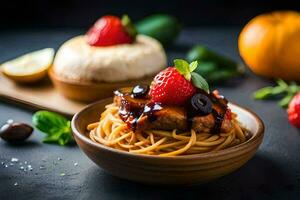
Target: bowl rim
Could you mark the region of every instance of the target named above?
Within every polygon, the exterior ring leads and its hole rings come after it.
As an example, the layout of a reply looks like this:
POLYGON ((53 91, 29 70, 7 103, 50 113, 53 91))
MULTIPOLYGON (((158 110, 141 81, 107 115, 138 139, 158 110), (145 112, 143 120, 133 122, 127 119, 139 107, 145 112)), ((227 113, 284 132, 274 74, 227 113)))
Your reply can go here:
POLYGON ((162 160, 172 160, 176 159, 180 160, 201 159, 206 159, 230 154, 234 152, 239 151, 248 147, 253 143, 255 143, 258 139, 263 138, 265 129, 264 123, 258 115, 249 109, 230 102, 229 104, 243 110, 253 116, 257 124, 258 128, 256 132, 250 139, 245 142, 235 146, 217 151, 213 152, 209 152, 198 154, 185 155, 175 156, 162 156, 142 154, 136 154, 125 151, 123 151, 109 147, 93 141, 79 131, 76 127, 76 123, 78 119, 82 113, 86 112, 96 105, 102 102, 107 101, 113 98, 106 98, 93 103, 88 105, 80 111, 75 114, 72 119, 71 124, 72 133, 78 138, 85 143, 96 148, 113 153, 119 154, 125 156, 138 159, 138 158, 162 160))

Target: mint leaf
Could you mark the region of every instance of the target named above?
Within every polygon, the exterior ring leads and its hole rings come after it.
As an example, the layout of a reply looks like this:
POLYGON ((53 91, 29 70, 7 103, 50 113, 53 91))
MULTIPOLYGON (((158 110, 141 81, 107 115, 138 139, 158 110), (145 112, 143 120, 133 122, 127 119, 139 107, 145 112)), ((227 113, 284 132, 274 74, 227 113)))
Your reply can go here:
POLYGON ((175 59, 174 61, 175 67, 180 74, 184 75, 188 73, 189 73, 189 63, 187 61, 180 59, 175 59))
POLYGON ((205 79, 200 75, 194 72, 191 73, 191 74, 193 85, 198 88, 202 89, 207 92, 209 93, 209 86, 205 79))
POLYGON ((198 66, 198 62, 197 61, 193 61, 193 62, 189 64, 189 72, 193 72, 197 67, 198 66))
POLYGON ((185 77, 185 80, 186 78, 189 82, 191 80, 191 76, 189 68, 189 63, 187 61, 180 59, 175 59, 174 61, 175 67, 179 73, 185 77))

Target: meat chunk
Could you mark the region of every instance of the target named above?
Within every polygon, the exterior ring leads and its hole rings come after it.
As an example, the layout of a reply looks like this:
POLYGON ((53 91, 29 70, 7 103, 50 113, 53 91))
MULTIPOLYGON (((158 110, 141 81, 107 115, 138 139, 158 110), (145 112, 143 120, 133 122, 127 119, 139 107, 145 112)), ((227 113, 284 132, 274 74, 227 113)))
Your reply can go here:
MULTIPOLYGON (((137 110, 141 110, 140 114, 141 114, 137 122, 136 127, 137 130, 151 130, 149 129, 158 130, 173 130, 175 129, 185 131, 189 130, 191 128, 198 132, 203 132, 208 133, 214 128, 215 124, 215 120, 213 115, 211 114, 204 116, 197 116, 192 118, 188 120, 186 111, 184 107, 170 106, 164 106, 160 109, 154 112, 150 115, 143 113, 145 105, 149 104, 149 100, 145 99, 139 99, 133 98, 129 95, 119 96, 116 95, 114 98, 114 103, 121 108, 124 109, 124 107, 129 105, 128 109, 137 110)), ((221 132, 229 132, 232 126, 231 121, 225 119, 222 123, 221 128, 221 132)))
POLYGON ((153 112, 153 116, 149 116, 145 115, 140 118, 137 125, 137 129, 146 130, 154 129, 158 130, 172 130, 176 129, 181 130, 187 130, 188 126, 186 118, 186 112, 183 108, 175 107, 165 106, 160 110, 153 112))
MULTIPOLYGON (((210 114, 206 116, 197 116, 193 118, 193 122, 192 127, 196 132, 203 132, 207 133, 209 132, 214 128, 215 124, 215 120, 212 114, 210 114)), ((225 133, 230 131, 232 127, 232 124, 230 120, 225 119, 222 123, 221 128, 221 132, 225 132, 225 133)))

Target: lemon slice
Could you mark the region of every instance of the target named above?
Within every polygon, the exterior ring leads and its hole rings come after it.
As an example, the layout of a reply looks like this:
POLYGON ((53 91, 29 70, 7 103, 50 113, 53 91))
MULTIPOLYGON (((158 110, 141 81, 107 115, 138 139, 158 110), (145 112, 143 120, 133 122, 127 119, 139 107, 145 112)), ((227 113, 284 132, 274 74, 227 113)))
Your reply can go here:
POLYGON ((54 49, 50 48, 35 51, 24 55, 12 60, 8 61, 4 63, 0 66, 3 73, 5 75, 9 78, 17 82, 32 83, 40 80, 46 76, 48 68, 52 65, 53 60, 54 56, 54 49))

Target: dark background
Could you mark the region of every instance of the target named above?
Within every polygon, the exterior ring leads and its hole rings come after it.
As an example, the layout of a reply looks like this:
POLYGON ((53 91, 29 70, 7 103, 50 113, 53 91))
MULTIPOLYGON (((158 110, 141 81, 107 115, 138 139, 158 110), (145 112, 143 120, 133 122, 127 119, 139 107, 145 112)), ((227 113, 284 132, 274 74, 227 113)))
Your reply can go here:
POLYGON ((244 24, 253 17, 264 12, 276 10, 282 10, 287 9, 300 10, 300 1, 294 0, 225 0, 147 0, 25 0, 21 1, 15 0, 1 0, 0 8, 0 29, 10 29, 27 28, 31 29, 52 28, 87 28, 97 19, 101 16, 107 14, 112 14, 121 15, 125 13, 129 14, 133 20, 137 20, 145 16, 156 13, 166 13, 174 15, 186 26, 239 26, 244 24))

